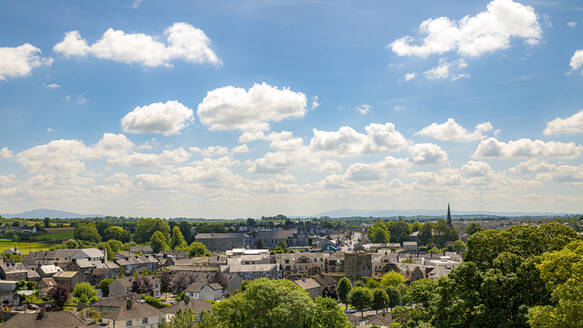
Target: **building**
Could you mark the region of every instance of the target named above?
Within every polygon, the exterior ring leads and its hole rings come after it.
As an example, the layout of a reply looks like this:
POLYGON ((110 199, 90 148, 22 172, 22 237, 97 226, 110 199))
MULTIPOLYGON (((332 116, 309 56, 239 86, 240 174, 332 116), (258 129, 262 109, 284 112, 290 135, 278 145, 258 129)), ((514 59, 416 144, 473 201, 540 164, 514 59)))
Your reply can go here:
POLYGON ((321 296, 321 286, 317 281, 312 278, 302 278, 304 279, 295 280, 294 283, 303 289, 307 292, 311 298, 315 298, 321 296))
POLYGON ((52 264, 48 265, 39 265, 36 267, 36 271, 40 276, 42 278, 46 278, 54 276, 57 273, 63 271, 59 266, 52 264))
POLYGON ((119 253, 114 256, 114 262, 118 265, 120 270, 122 270, 123 274, 127 276, 130 276, 134 274, 134 272, 143 273, 145 270, 151 273, 157 269, 159 261, 155 257, 151 255, 141 255, 130 252, 125 251, 119 253))
POLYGON ((272 249, 276 248, 277 244, 281 241, 285 242, 288 247, 307 246, 309 245, 309 239, 307 234, 300 232, 294 228, 289 230, 284 230, 262 231, 257 232, 254 238, 254 245, 257 245, 260 240, 263 240, 265 247, 272 249))
POLYGON ((244 248, 249 245, 249 236, 244 233, 201 233, 196 235, 194 241, 199 242, 205 245, 208 250, 213 251, 225 251, 230 250, 234 248, 244 248))
POLYGON ((190 309, 192 312, 197 314, 197 317, 200 321, 200 314, 203 312, 210 311, 212 307, 210 303, 204 300, 198 299, 190 299, 189 297, 185 297, 183 300, 169 307, 161 309, 162 315, 164 319, 168 322, 172 319, 178 310, 190 309))
POLYGON ((93 261, 101 261, 105 259, 105 255, 101 250, 94 248, 89 248, 87 249, 59 249, 51 251, 33 252, 22 256, 23 263, 28 266, 48 265, 53 264, 65 269, 68 264, 75 260, 87 259, 93 261))
MULTIPOLYGON (((109 287, 109 296, 116 296, 129 294, 132 290, 132 285, 135 279, 139 278, 131 276, 131 277, 118 278, 111 283, 109 287)), ((143 278, 150 280, 151 290, 149 296, 160 297, 161 292, 160 291, 160 284, 159 280, 152 276, 148 276, 144 277, 138 277, 143 278)))
POLYGON ((220 284, 216 283, 212 283, 205 285, 200 291, 200 299, 207 300, 216 301, 222 298, 224 294, 224 292, 223 288, 220 284))
POLYGON ((278 279, 283 278, 278 264, 253 264, 251 265, 236 265, 228 266, 228 270, 230 273, 238 275, 241 278, 245 280, 255 280, 261 278, 278 279))
POLYGON ((403 242, 403 249, 406 251, 414 251, 418 249, 418 245, 417 242, 413 241, 409 241, 411 242, 403 242))
POLYGON ((84 278, 82 273, 75 271, 61 271, 51 277, 56 281, 57 284, 62 285, 66 287, 72 292, 76 284, 84 281, 84 278))
POLYGON ((43 310, 37 313, 19 313, 14 316, 2 324, 2 328, 83 328, 88 327, 83 320, 72 313, 67 311, 47 312, 43 310))
POLYGON ((28 273, 26 268, 23 263, 15 262, 4 262, 0 264, 0 278, 3 280, 10 280, 14 281, 27 280, 28 273))
POLYGON ((115 309, 102 316, 102 321, 107 324, 107 328, 157 328, 160 321, 161 313, 158 309, 146 303, 137 303, 137 304, 130 300, 128 300, 125 305, 115 309))
POLYGON ((345 253, 345 264, 344 269, 346 277, 347 277, 353 282, 361 279, 364 277, 371 277, 373 273, 372 268, 372 258, 370 253, 359 252, 355 253, 345 253))

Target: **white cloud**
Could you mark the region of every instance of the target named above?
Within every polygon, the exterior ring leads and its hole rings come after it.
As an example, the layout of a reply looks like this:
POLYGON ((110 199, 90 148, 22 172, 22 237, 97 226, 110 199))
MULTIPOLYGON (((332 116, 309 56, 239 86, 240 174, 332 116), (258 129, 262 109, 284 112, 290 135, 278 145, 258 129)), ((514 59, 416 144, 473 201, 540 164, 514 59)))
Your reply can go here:
POLYGON ((50 133, 54 132, 55 130, 52 128, 47 128, 47 132, 50 133))
POLYGON ((190 123, 194 121, 193 110, 176 101, 168 101, 165 103, 155 103, 145 106, 139 106, 124 116, 121 120, 122 127, 125 132, 134 133, 157 133, 165 135, 171 135, 180 134, 181 130, 185 128, 190 123))
POLYGON ((470 177, 468 178, 477 177, 482 177, 488 175, 492 170, 489 164, 485 162, 481 161, 474 161, 470 160, 461 168, 461 172, 464 177, 470 177))
POLYGON ((249 151, 249 149, 247 145, 246 144, 242 144, 242 145, 237 146, 231 149, 231 152, 235 154, 238 153, 248 153, 249 151))
POLYGON ((397 151, 404 149, 408 144, 407 140, 397 131, 392 123, 379 124, 373 123, 365 127, 367 134, 362 134, 347 126, 342 127, 337 131, 321 131, 313 128, 313 137, 310 142, 311 149, 316 152, 320 151, 334 153, 338 155, 358 155, 363 153, 367 153, 397 151))
POLYGON ((314 171, 324 173, 338 172, 338 171, 342 170, 342 165, 338 161, 332 160, 327 160, 318 165, 313 168, 314 171))
POLYGON ((492 137, 481 141, 474 153, 472 157, 479 158, 486 158, 490 157, 495 158, 548 157, 575 157, 580 155, 583 150, 583 146, 571 142, 567 143, 553 141, 545 142, 541 140, 533 140, 524 138, 507 142, 502 142, 492 137))
POLYGON ((4 147, 0 149, 0 159, 7 159, 12 157, 13 155, 13 153, 6 147, 4 147))
POLYGON ((410 81, 416 78, 416 73, 406 73, 404 76, 405 81, 410 81))
POLYGON ((550 181, 559 183, 570 184, 583 184, 583 166, 562 165, 556 167, 551 171, 546 172, 537 174, 536 177, 537 180, 546 181, 550 181))
POLYGON ((319 107, 320 105, 321 104, 318 96, 314 96, 312 100, 311 107, 311 109, 315 109, 319 107))
POLYGON ((416 135, 427 136, 440 140, 447 141, 471 141, 483 139, 486 133, 494 129, 490 122, 486 122, 478 124, 473 132, 469 131, 456 122, 453 118, 449 118, 446 122, 440 124, 434 123, 417 132, 416 135))
POLYGON ((223 87, 210 91, 198 106, 197 111, 201 122, 212 130, 232 130, 251 131, 255 132, 269 130, 269 121, 277 122, 285 119, 302 117, 306 114, 307 98, 303 93, 292 91, 288 88, 278 89, 265 83, 255 84, 248 90, 231 86, 223 87))
POLYGON ((84 104, 88 102, 88 100, 84 94, 80 94, 82 95, 68 95, 64 97, 64 100, 68 102, 74 102, 79 105, 80 105, 84 104))
POLYGON ((201 151, 202 156, 207 157, 212 157, 223 156, 228 155, 229 151, 230 150, 226 147, 222 146, 211 146, 201 151))
POLYGON ((466 67, 467 65, 463 59, 460 59, 452 62, 448 62, 443 58, 441 58, 438 65, 424 72, 423 75, 426 79, 432 80, 436 80, 447 79, 451 81, 455 81, 462 78, 466 78, 470 77, 470 74, 457 72, 461 69, 466 67))
POLYGON ((140 7, 141 3, 145 0, 134 0, 133 5, 132 3, 132 8, 136 9, 140 7))
POLYGON ((552 171, 556 169, 556 165, 545 162, 540 161, 536 159, 532 159, 527 161, 522 162, 513 167, 508 170, 511 172, 525 175, 543 173, 552 171))
POLYGON ((577 70, 583 66, 583 50, 576 50, 571 58, 570 62, 570 66, 572 69, 573 70, 577 70))
POLYGON ((56 88, 60 88, 60 85, 56 83, 52 83, 48 84, 47 83, 43 83, 42 85, 47 88, 56 89, 56 88))
POLYGON ((571 21, 572 22, 567 22, 567 26, 571 28, 575 28, 577 24, 577 22, 571 21))
POLYGON ((171 62, 175 60, 183 60, 189 62, 202 63, 221 64, 220 60, 210 47, 210 40, 203 31, 189 24, 188 23, 175 23, 164 31, 167 41, 166 43, 160 42, 157 37, 139 33, 126 33, 121 30, 108 29, 100 40, 89 46, 86 40, 82 38, 78 31, 67 32, 63 40, 54 46, 53 50, 67 57, 76 56, 93 56, 97 58, 106 59, 130 64, 137 63, 146 67, 167 66, 172 66, 171 62))
POLYGON ((546 127, 543 131, 543 134, 547 135, 566 134, 572 134, 583 133, 583 109, 577 113, 569 117, 565 118, 556 118, 552 121, 548 122, 546 127))
POLYGON ((433 54, 442 54, 447 52, 454 51, 463 56, 480 56, 486 53, 508 48, 512 38, 521 38, 532 44, 536 43, 541 37, 541 31, 534 8, 510 0, 494 0, 488 4, 487 11, 481 12, 473 16, 466 16, 457 21, 447 17, 431 18, 422 22, 419 27, 420 34, 425 36, 420 43, 411 36, 405 36, 396 40, 387 46, 400 56, 413 56, 426 57, 433 54))
POLYGON ((442 148, 437 145, 429 143, 422 143, 420 144, 416 144, 409 147, 409 151, 411 155, 412 162, 416 164, 421 165, 441 164, 447 162, 448 158, 447 154, 442 148))
POLYGON ((403 111, 407 108, 405 106, 399 105, 395 105, 393 109, 395 110, 393 111, 403 111))
POLYGON ((406 169, 410 164, 409 160, 396 158, 389 156, 382 161, 371 163, 356 163, 351 165, 346 171, 345 176, 348 180, 355 181, 366 181, 384 179, 390 170, 397 169, 406 169))
POLYGON ((52 64, 52 59, 41 57, 40 54, 42 53, 40 49, 30 44, 26 43, 17 47, 0 47, 0 80, 5 80, 8 78, 24 77, 30 75, 33 68, 52 64))
POLYGON ((354 109, 362 115, 366 115, 373 107, 370 105, 366 104, 362 104, 362 105, 355 107, 354 109))

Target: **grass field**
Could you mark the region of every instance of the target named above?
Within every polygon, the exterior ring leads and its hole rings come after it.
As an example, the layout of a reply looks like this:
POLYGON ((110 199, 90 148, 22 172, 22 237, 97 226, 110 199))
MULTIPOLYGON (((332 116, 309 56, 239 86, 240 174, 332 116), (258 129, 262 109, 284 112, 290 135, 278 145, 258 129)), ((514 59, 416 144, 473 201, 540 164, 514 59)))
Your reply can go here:
POLYGON ((31 252, 38 251, 42 251, 49 250, 50 246, 55 243, 37 242, 17 242, 9 240, 0 240, 0 252, 3 252, 4 250, 16 247, 20 251, 24 254, 31 252))
POLYGON ((52 229, 47 229, 47 233, 42 234, 38 235, 32 237, 33 240, 38 241, 62 241, 70 239, 73 239, 73 229, 69 228, 66 228, 62 230, 52 229))

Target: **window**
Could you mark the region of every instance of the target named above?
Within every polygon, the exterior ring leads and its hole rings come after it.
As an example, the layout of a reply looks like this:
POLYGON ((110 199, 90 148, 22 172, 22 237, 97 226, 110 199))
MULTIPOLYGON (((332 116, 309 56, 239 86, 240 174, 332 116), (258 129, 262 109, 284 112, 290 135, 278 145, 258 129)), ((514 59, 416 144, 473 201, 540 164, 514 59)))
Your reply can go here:
POLYGON ((126 320, 126 327, 129 327, 133 325, 132 322, 132 320, 126 320))
POLYGON ((148 322, 148 318, 143 318, 142 320, 142 324, 147 324, 148 322))

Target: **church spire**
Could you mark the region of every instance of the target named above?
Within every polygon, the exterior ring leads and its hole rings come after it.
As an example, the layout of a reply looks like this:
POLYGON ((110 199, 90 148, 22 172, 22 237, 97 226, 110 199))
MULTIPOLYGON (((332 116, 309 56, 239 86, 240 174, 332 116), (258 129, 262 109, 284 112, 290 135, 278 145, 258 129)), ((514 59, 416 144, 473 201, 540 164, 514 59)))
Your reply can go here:
POLYGON ((451 228, 452 224, 452 221, 450 208, 450 204, 448 202, 447 217, 447 223, 451 228))

